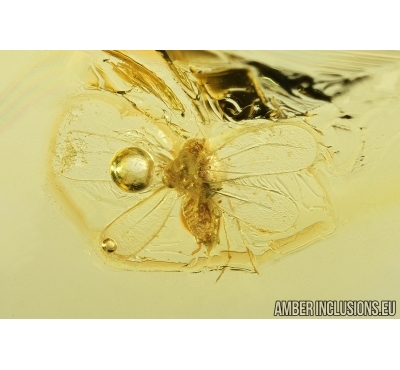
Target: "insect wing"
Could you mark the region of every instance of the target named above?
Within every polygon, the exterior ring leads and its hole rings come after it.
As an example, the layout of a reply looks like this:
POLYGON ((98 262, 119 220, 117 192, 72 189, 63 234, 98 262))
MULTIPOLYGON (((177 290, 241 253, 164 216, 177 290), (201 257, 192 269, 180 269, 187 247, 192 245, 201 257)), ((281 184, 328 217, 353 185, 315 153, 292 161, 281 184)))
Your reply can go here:
POLYGON ((289 229, 296 222, 298 215, 298 210, 296 205, 287 195, 269 189, 240 184, 230 182, 224 184, 223 189, 217 192, 221 197, 219 206, 225 213, 234 217, 239 221, 243 222, 251 228, 261 233, 271 233, 283 231, 289 229))
POLYGON ((108 225, 104 230, 102 234, 102 240, 112 239, 117 243, 117 248, 114 254, 118 256, 132 256, 134 257, 156 237, 165 224, 177 199, 177 193, 165 188, 161 188, 143 201, 137 204, 121 215, 108 225))
POLYGON ((231 130, 227 133, 215 138, 212 142, 213 150, 216 152, 216 158, 212 171, 215 177, 225 180, 229 180, 246 177, 267 175, 272 174, 279 174, 296 171, 306 168, 313 164, 316 157, 317 149, 317 145, 315 139, 306 129, 293 125, 285 125, 269 123, 255 126, 240 127, 236 130, 231 130))
POLYGON ((218 192, 219 206, 224 213, 233 217, 240 223, 245 225, 261 234, 280 233, 289 229, 295 224, 299 217, 299 211, 290 189, 296 188, 291 183, 292 174, 302 172, 314 163, 317 152, 317 143, 313 136, 305 129, 296 125, 267 123, 243 127, 228 132, 214 139, 211 143, 214 147, 215 159, 211 167, 212 178, 220 181, 220 188, 218 192))
POLYGON ((62 176, 79 181, 111 181, 109 168, 109 164, 114 153, 125 147, 132 146, 132 143, 88 132, 76 131, 71 131, 66 136, 64 145, 59 153, 60 163, 59 172, 62 176))

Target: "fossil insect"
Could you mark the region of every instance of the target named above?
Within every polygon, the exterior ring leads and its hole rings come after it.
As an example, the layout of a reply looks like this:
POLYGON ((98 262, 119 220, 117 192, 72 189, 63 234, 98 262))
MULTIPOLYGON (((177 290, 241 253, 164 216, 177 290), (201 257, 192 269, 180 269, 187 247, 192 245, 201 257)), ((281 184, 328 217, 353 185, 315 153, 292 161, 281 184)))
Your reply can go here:
MULTIPOLYGON (((64 117, 55 144, 54 172, 61 188, 81 188, 85 198, 97 199, 96 204, 90 203, 92 207, 100 206, 108 198, 112 204, 123 203, 122 211, 109 211, 111 219, 100 231, 98 238, 103 257, 112 264, 134 269, 171 271, 233 268, 257 272, 257 263, 278 256, 308 243, 318 235, 329 232, 330 209, 324 191, 313 175, 312 167, 318 157, 318 138, 311 128, 300 121, 275 121, 260 118, 232 126, 219 125, 220 129, 206 128, 196 122, 191 130, 175 123, 166 109, 160 118, 142 103, 147 94, 175 106, 175 111, 181 111, 183 105, 172 90, 162 85, 159 78, 148 71, 140 75, 144 81, 128 77, 127 56, 117 70, 124 80, 142 88, 132 98, 118 89, 102 88, 77 99, 64 117)), ((84 200, 74 202, 85 213, 84 200)), ((68 190, 70 199, 75 196, 74 190, 68 190)), ((188 119, 183 113, 179 116, 181 121, 188 119)))

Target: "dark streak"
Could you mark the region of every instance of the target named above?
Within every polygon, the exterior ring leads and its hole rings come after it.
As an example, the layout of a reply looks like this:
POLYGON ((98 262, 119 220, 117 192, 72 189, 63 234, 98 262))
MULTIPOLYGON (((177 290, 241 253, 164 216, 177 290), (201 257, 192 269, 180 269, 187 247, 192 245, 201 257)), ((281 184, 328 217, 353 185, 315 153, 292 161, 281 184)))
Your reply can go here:
POLYGON ((263 64, 254 61, 246 63, 257 68, 261 75, 262 76, 269 78, 273 80, 278 84, 287 92, 292 96, 296 96, 292 91, 299 91, 303 94, 315 99, 324 101, 331 102, 331 97, 327 96, 321 91, 313 87, 315 84, 314 79, 309 76, 299 74, 295 73, 289 76, 287 76, 278 70, 263 64))

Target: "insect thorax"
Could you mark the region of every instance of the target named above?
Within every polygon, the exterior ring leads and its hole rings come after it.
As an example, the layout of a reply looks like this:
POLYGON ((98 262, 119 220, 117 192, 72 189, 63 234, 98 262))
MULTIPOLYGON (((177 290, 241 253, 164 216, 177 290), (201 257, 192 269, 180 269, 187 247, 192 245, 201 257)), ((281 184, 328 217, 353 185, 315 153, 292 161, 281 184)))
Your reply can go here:
POLYGON ((208 176, 210 156, 206 148, 206 144, 205 139, 190 139, 185 142, 176 159, 175 159, 168 164, 165 169, 163 179, 165 185, 170 188, 173 188, 179 192, 187 194, 192 192, 198 194, 209 188, 208 181, 208 176))

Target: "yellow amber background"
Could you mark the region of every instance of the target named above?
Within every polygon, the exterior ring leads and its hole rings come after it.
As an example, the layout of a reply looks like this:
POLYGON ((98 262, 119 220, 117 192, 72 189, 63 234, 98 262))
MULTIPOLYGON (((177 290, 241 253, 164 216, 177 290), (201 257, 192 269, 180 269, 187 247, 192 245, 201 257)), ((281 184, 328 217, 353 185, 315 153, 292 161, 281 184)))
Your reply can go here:
MULTIPOLYGON (((85 72, 78 67, 84 64, 86 54, 81 52, 1 51, 0 56, 1 85, 0 90, 0 222, 2 233, 0 268, 0 318, 153 318, 257 318, 272 317, 275 300, 400 300, 400 149, 398 132, 400 128, 400 96, 395 96, 384 110, 376 100, 377 108, 372 119, 388 122, 397 129, 388 138, 386 125, 377 126, 373 145, 381 149, 378 165, 351 179, 330 178, 327 189, 337 214, 337 228, 331 235, 261 268, 260 275, 227 271, 216 284, 219 272, 189 273, 166 273, 119 271, 105 266, 88 244, 84 231, 69 216, 70 212, 63 204, 55 200, 46 178, 49 143, 54 133, 56 120, 60 113, 60 102, 78 86, 76 76, 85 72)), ((399 73, 381 83, 388 84, 399 78, 399 73)))

